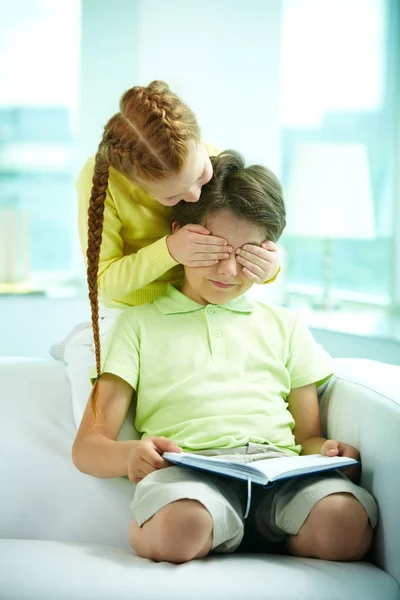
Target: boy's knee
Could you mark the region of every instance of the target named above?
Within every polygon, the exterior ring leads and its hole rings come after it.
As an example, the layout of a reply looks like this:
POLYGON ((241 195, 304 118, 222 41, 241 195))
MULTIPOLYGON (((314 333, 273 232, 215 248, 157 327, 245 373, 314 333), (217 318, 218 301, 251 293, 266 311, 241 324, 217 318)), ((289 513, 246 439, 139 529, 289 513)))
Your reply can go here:
POLYGON ((346 493, 337 493, 326 497, 317 503, 297 536, 292 537, 289 544, 293 548, 295 555, 298 548, 302 556, 311 556, 325 560, 344 561, 350 561, 361 560, 370 548, 372 540, 372 529, 369 523, 367 513, 361 504, 353 495, 346 493))
POLYGON ((366 553, 371 545, 372 537, 372 529, 368 522, 368 516, 365 510, 358 500, 352 494, 332 494, 317 504, 315 508, 317 511, 316 518, 318 522, 315 529, 317 545, 321 558, 328 560, 360 560, 366 553))
POLYGON ((162 509, 139 528, 134 520, 131 525, 130 532, 130 541, 133 548, 139 556, 157 561, 164 561, 180 563, 187 562, 195 558, 205 557, 211 549, 212 541, 213 522, 210 514, 202 504, 194 500, 180 500, 171 503, 162 509))

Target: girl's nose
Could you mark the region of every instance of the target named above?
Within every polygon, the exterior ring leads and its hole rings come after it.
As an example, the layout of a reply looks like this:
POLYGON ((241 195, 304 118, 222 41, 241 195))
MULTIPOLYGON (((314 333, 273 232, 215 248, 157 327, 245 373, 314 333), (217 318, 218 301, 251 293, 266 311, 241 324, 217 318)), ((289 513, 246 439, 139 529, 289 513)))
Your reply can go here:
POLYGON ((200 197, 201 191, 201 187, 195 187, 197 188, 192 188, 186 195, 185 200, 188 202, 193 202, 193 203, 198 201, 200 197))

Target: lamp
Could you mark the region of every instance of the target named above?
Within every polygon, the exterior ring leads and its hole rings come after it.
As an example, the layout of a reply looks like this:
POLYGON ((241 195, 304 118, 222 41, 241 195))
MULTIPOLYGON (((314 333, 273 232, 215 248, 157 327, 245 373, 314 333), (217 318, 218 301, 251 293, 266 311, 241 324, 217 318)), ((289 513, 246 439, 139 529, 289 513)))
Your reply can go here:
POLYGON ((331 299, 331 247, 333 239, 371 239, 375 238, 374 213, 367 154, 365 146, 361 144, 327 143, 316 143, 308 142, 297 145, 291 165, 288 183, 285 193, 287 212, 287 221, 286 234, 308 238, 324 239, 324 286, 321 306, 325 309, 331 309, 333 305, 331 299))

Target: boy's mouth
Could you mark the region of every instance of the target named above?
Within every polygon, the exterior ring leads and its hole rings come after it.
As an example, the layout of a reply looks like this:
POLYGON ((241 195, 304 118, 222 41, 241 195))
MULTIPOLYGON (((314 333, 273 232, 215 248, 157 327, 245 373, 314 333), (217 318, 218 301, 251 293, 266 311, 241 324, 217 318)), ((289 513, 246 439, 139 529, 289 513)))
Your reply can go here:
POLYGON ((220 288, 227 289, 233 287, 234 287, 235 284, 227 284, 220 282, 212 280, 210 280, 211 283, 215 285, 215 286, 220 288))

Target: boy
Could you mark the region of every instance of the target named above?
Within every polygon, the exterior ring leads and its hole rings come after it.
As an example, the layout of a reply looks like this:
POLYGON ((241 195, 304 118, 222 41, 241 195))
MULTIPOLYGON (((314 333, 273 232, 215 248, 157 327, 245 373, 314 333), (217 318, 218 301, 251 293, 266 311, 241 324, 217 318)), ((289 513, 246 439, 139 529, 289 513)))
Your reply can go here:
MULTIPOLYGON (((133 504, 134 517, 129 530, 130 543, 138 555, 158 561, 182 562, 206 556, 210 551, 231 552, 238 547, 244 536, 244 510, 247 488, 242 482, 168 465, 161 456, 164 451, 196 451, 246 462, 272 456, 318 453, 359 457, 358 451, 349 445, 322 437, 316 387, 332 375, 331 361, 292 311, 255 302, 245 293, 253 284, 242 275, 238 262, 245 267, 250 245, 259 246, 265 238, 277 242, 285 226, 285 211, 280 183, 269 170, 259 166, 246 167, 238 153, 226 152, 213 159, 214 175, 196 204, 180 203, 175 210, 174 232, 189 223, 203 224, 212 234, 226 239, 235 251, 228 258, 208 267, 185 267, 185 276, 180 290, 170 286, 165 294, 150 304, 128 309, 121 315, 107 344, 98 389, 99 418, 93 427, 93 415, 89 402, 73 447, 73 460, 79 470, 97 477, 127 476, 136 486, 133 504), (115 441, 135 392, 137 397, 135 426, 143 436, 140 441, 115 441)), ((284 481, 267 490, 254 488, 254 498, 246 527, 265 548, 282 541, 292 555, 335 560, 359 560, 368 552, 377 518, 377 506, 369 493, 338 472, 284 481)), ((256 251, 251 262, 257 263, 256 251)))

